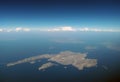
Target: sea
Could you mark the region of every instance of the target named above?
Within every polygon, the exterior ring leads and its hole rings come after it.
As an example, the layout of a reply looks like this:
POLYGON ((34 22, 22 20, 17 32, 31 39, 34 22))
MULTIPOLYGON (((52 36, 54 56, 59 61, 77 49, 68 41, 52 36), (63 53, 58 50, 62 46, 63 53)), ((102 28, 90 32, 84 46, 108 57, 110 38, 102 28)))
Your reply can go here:
POLYGON ((91 32, 85 33, 58 33, 50 33, 44 32, 38 33, 32 32, 28 33, 21 32, 17 33, 1 33, 0 36, 0 82, 120 82, 120 34, 118 33, 95 33, 91 32), (69 51, 83 53, 87 53, 87 58, 93 59, 97 59, 97 65, 93 67, 87 68, 82 69, 84 70, 79 70, 71 65, 65 66, 60 64, 56 66, 51 67, 43 71, 44 70, 38 70, 39 67, 43 64, 47 62, 47 60, 44 60, 40 62, 37 62, 33 64, 27 63, 19 64, 14 66, 8 67, 5 65, 8 63, 17 61, 26 58, 39 55, 48 54, 57 54, 64 51, 69 51), (86 49, 89 46, 91 49, 86 49), (111 47, 106 47, 109 45, 111 47), (96 47, 94 48, 96 49, 93 48, 91 47, 96 47))

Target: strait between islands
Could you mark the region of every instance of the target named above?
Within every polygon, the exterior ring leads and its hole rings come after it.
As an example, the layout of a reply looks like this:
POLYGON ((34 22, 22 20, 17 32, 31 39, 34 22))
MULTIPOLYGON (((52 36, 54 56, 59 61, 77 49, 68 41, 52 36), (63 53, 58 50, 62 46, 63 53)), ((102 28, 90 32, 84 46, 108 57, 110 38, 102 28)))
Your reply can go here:
POLYGON ((62 51, 64 52, 60 52, 59 54, 45 54, 31 57, 16 61, 17 62, 12 62, 7 64, 7 67, 13 66, 19 64, 26 63, 27 62, 34 63, 42 60, 43 59, 47 59, 47 63, 45 63, 38 68, 40 70, 44 70, 52 66, 56 65, 56 63, 63 65, 71 65, 75 67, 79 70, 84 70, 82 69, 92 67, 97 65, 97 60, 95 59, 90 59, 86 58, 87 54, 88 53, 78 53, 70 51, 62 51))

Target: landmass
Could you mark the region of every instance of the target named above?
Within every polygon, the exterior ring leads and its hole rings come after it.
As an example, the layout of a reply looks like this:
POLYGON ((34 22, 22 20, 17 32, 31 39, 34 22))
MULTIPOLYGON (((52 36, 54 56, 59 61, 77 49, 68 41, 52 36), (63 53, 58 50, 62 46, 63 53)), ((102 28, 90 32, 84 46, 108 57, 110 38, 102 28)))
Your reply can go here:
POLYGON ((37 69, 41 70, 45 70, 45 69, 53 66, 56 65, 56 64, 49 62, 44 64, 37 69))
POLYGON ((62 52, 61 52, 57 54, 45 54, 31 57, 16 61, 17 62, 8 63, 7 65, 8 67, 13 66, 15 65, 24 63, 28 62, 32 63, 30 62, 34 63, 33 62, 35 63, 37 61, 41 61, 43 59, 47 59, 47 63, 45 63, 38 68, 39 70, 43 70, 53 66, 57 64, 56 63, 67 66, 67 65, 71 65, 75 67, 79 70, 84 70, 82 69, 92 67, 97 65, 97 60, 95 59, 89 59, 85 57, 87 57, 87 53, 78 53, 70 51, 64 51, 62 52))

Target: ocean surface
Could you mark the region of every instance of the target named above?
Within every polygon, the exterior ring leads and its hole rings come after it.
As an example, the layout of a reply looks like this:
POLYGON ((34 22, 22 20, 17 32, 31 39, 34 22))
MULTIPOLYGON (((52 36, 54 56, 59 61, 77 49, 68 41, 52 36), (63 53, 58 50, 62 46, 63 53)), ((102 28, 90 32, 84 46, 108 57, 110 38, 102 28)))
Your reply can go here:
POLYGON ((68 34, 64 36, 64 33, 55 35, 54 33, 49 34, 43 33, 18 33, 16 36, 14 33, 10 35, 11 34, 5 34, 3 33, 0 37, 0 82, 118 82, 120 74, 120 57, 119 42, 120 38, 119 37, 119 33, 110 34, 110 33, 97 34, 97 35, 93 33, 87 33, 89 34, 84 33, 68 34), (97 59, 97 66, 88 68, 84 68, 83 70, 79 70, 71 65, 68 65, 67 68, 63 68, 66 66, 62 65, 54 66, 49 68, 44 71, 39 71, 38 68, 47 61, 45 60, 44 60, 40 62, 36 62, 35 64, 25 63, 9 67, 6 66, 7 63, 12 62, 23 59, 29 57, 46 54, 57 54, 63 51, 70 51, 74 52, 87 53, 87 58, 96 59, 97 59), (114 46, 116 48, 111 48, 111 44, 112 46, 113 44, 118 46, 114 46), (107 45, 105 44, 110 44, 110 48, 105 46, 107 45), (91 46, 90 48, 86 49, 87 46, 91 46), (96 48, 91 48, 94 46, 96 48))

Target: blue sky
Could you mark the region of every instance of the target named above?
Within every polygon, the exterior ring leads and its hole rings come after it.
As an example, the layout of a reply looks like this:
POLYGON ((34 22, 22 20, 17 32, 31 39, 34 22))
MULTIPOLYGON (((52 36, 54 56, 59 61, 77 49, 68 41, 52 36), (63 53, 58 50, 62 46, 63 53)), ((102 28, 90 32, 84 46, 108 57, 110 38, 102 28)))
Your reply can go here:
POLYGON ((36 28, 40 28, 47 27, 45 28, 60 26, 65 26, 80 27, 84 27, 93 28, 91 27, 100 28, 120 28, 120 4, 119 0, 0 0, 0 28, 10 28, 19 27, 36 28))

